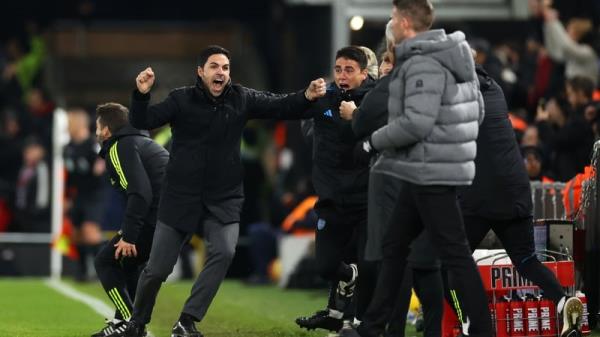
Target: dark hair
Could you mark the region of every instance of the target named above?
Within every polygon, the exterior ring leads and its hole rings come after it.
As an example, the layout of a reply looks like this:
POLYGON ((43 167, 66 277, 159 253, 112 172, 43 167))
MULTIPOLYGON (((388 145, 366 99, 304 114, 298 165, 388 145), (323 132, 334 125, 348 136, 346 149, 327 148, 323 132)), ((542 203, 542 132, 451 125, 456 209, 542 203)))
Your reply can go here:
POLYGON ((541 162, 542 162, 543 156, 541 148, 537 146, 522 146, 521 149, 521 153, 523 158, 525 159, 527 155, 531 154, 541 162))
POLYGON ((109 102, 97 106, 96 111, 96 117, 99 121, 102 126, 107 126, 110 132, 113 133, 128 124, 128 118, 129 110, 124 106, 118 103, 109 102))
POLYGON ((221 54, 225 55, 228 59, 230 61, 231 61, 230 52, 226 49, 220 46, 216 45, 210 45, 201 52, 199 57, 198 58, 198 65, 199 67, 203 67, 207 61, 210 56, 217 54, 221 54))
POLYGON ((29 135, 31 136, 26 137, 23 146, 24 144, 24 147, 38 146, 43 148, 44 146, 42 142, 38 137, 34 135, 29 135))
POLYGON ((421 32, 430 29, 433 23, 434 15, 434 10, 433 6, 429 0, 393 0, 393 5, 400 11, 402 15, 410 18, 413 24, 414 31, 421 32))
POLYGON ((583 92, 586 98, 592 100, 593 94, 595 87, 593 82, 590 78, 582 76, 576 76, 567 80, 567 84, 576 92, 583 92))
POLYGON ((366 69, 368 64, 368 60, 366 55, 364 51, 360 48, 356 46, 349 46, 339 49, 336 53, 336 60, 340 58, 345 58, 356 61, 359 65, 360 69, 362 70, 366 69))

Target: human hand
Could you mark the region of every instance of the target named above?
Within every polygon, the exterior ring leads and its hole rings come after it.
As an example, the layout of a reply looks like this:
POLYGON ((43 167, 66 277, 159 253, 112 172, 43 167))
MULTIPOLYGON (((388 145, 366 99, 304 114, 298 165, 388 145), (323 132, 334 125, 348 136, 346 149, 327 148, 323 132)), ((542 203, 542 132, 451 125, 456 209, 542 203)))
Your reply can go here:
POLYGON ((136 84, 137 88, 140 93, 144 94, 148 93, 151 89, 153 85, 155 80, 155 76, 153 71, 151 67, 149 67, 142 71, 136 78, 136 84))
POLYGON ((133 257, 137 256, 137 252, 135 244, 132 244, 127 242, 120 238, 119 242, 114 245, 114 247, 118 248, 115 250, 115 259, 119 259, 120 255, 124 256, 125 257, 133 257))
POLYGON ((354 101, 342 101, 340 104, 339 109, 341 118, 345 120, 352 120, 353 116, 353 112, 357 109, 356 105, 354 101))
POLYGON ((305 92, 305 96, 309 101, 313 101, 318 98, 325 96, 326 90, 326 83, 324 79, 323 78, 319 78, 317 79, 312 81, 309 85, 305 92))

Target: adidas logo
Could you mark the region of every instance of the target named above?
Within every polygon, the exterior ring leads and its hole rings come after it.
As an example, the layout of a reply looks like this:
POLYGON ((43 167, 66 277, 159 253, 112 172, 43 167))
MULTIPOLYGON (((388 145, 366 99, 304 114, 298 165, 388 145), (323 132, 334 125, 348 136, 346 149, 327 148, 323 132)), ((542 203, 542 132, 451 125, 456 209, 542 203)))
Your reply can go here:
POLYGON ((324 116, 329 117, 333 117, 333 115, 331 109, 329 109, 324 112, 324 116))

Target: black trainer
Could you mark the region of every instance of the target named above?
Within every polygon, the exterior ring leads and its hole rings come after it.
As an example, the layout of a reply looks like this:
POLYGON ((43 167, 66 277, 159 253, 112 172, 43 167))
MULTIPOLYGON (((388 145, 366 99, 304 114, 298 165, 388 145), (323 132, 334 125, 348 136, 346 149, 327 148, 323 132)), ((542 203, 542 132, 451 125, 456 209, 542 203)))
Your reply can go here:
POLYGON ((329 309, 317 311, 314 315, 307 317, 300 317, 295 320, 296 324, 303 328, 309 330, 313 330, 318 328, 337 332, 342 328, 343 324, 343 320, 340 318, 334 318, 329 315, 329 309))
POLYGON ((134 320, 130 320, 127 324, 123 326, 112 334, 111 333, 110 337, 146 337, 146 332, 145 325, 139 323, 134 320))
POLYGON ((561 313, 562 318, 563 326, 560 337, 578 337, 582 336, 579 327, 580 322, 583 315, 583 305, 580 299, 576 297, 570 297, 566 299, 566 300, 561 313))
POLYGON ((98 332, 91 335, 91 337, 106 337, 112 334, 116 329, 117 328, 123 325, 126 325, 127 322, 122 320, 114 319, 106 319, 105 321, 106 325, 103 329, 98 332))
POLYGON ((177 321, 173 327, 171 337, 203 337, 203 336, 196 328, 195 324, 192 322, 183 322, 181 320, 177 321))

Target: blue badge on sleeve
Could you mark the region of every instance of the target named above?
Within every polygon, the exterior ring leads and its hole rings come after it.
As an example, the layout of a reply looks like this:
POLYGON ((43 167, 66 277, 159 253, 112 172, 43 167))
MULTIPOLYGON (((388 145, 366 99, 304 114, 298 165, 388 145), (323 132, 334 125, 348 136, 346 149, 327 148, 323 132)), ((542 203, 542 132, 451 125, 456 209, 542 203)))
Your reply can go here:
POLYGON ((320 230, 321 230, 325 227, 326 223, 327 222, 323 219, 318 219, 317 225, 317 229, 320 230))

